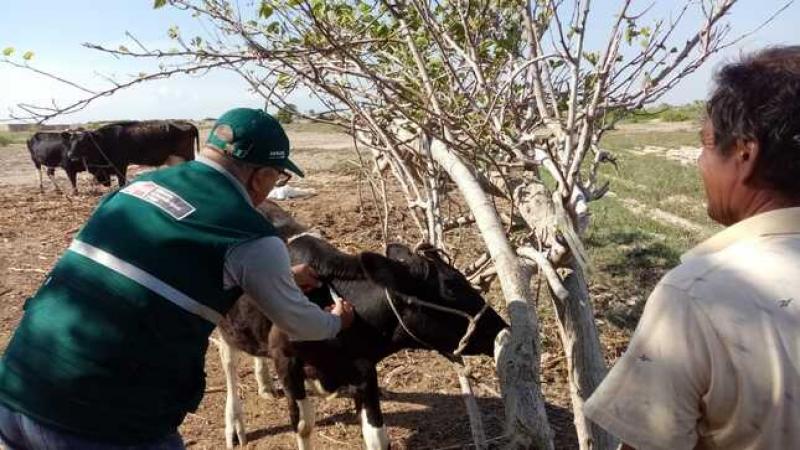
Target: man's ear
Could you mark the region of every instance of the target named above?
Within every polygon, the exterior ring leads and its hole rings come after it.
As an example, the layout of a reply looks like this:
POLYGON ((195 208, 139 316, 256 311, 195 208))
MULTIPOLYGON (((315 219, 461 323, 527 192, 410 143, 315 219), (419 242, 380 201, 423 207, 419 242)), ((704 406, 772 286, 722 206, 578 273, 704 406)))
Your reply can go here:
POLYGON ((248 177, 246 187, 249 191, 260 191, 265 185, 269 180, 271 173, 268 167, 258 167, 253 170, 248 177))
POLYGON ((754 139, 738 140, 736 144, 735 155, 737 159, 737 164, 739 167, 740 179, 746 183, 751 183, 755 181, 757 176, 756 172, 760 155, 760 144, 754 139))

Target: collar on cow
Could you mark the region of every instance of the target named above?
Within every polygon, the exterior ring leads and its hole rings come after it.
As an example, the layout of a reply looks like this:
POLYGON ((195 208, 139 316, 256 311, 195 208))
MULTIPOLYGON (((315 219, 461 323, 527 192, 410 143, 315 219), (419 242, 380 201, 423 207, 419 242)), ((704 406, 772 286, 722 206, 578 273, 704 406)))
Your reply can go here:
POLYGON ((415 304, 420 306, 463 317, 469 321, 468 326, 466 331, 455 350, 451 353, 438 349, 412 332, 407 325, 400 314, 388 289, 384 289, 386 300, 403 330, 413 339, 418 343, 428 348, 439 352, 452 361, 457 362, 461 355, 468 345, 472 336, 477 328, 477 324, 488 308, 489 303, 485 301, 484 305, 477 314, 472 315, 457 309, 435 304, 417 299, 408 299, 407 304, 415 304))

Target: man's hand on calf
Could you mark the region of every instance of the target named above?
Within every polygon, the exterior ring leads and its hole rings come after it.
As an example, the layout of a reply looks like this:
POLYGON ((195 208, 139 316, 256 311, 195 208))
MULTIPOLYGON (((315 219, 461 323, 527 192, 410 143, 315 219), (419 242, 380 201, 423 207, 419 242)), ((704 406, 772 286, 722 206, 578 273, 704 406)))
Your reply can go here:
POLYGON ((319 276, 313 268, 307 264, 300 264, 292 267, 292 272, 296 283, 301 290, 305 293, 307 293, 322 286, 322 282, 319 280, 319 276))

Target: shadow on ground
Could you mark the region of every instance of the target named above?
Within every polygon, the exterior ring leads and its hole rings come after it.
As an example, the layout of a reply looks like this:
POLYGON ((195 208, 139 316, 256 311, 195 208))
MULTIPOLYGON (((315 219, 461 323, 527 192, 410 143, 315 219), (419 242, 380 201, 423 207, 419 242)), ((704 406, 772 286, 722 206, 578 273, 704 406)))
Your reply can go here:
POLYGON ((620 292, 627 294, 628 299, 633 297, 636 301, 627 301, 609 305, 602 314, 610 323, 622 329, 633 330, 641 316, 647 296, 664 274, 679 264, 681 253, 651 233, 636 231, 623 231, 603 234, 602 241, 597 241, 597 235, 587 240, 587 245, 598 246, 616 246, 619 251, 614 253, 614 257, 604 260, 597 265, 597 270, 604 273, 609 280, 613 280, 620 292))
MULTIPOLYGON (((466 416, 462 396, 436 393, 411 393, 384 391, 383 402, 394 402, 411 404, 417 406, 410 410, 384 413, 384 420, 389 426, 404 428, 411 431, 410 435, 399 443, 403 448, 421 450, 470 448, 465 443, 471 442, 471 433, 468 421, 465 417, 454 426, 452 416, 456 414, 466 416)), ((574 428, 572 413, 567 409, 547 403, 548 418, 555 437, 555 446, 557 450, 578 449, 577 438, 574 428)), ((487 437, 490 441, 490 448, 501 448, 503 443, 503 404, 501 399, 494 397, 478 397, 477 401, 482 413, 487 437)), ((351 425, 359 425, 359 419, 354 410, 352 413, 343 413, 317 418, 317 427, 331 426, 340 423, 351 425)), ((248 433, 248 441, 253 442, 275 434, 291 432, 287 417, 286 424, 259 429, 248 433)))

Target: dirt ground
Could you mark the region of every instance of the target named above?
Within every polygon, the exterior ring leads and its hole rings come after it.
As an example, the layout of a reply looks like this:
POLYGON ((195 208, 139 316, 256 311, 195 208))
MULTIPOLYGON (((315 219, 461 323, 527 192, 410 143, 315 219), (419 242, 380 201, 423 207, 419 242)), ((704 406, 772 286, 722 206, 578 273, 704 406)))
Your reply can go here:
MULTIPOLYGON (((79 174, 79 195, 63 196, 54 192, 51 183, 45 178, 45 193, 39 193, 37 176, 23 145, 0 148, 0 303, 0 348, 4 348, 20 318, 23 301, 33 293, 59 255, 66 247, 105 189, 92 186, 86 174, 79 174)), ((382 405, 394 449, 455 449, 468 447, 471 440, 468 422, 454 371, 445 359, 431 352, 407 351, 388 358, 379 365, 379 381, 384 394, 382 405)), ((307 179, 295 183, 299 187, 315 189, 318 194, 308 199, 282 202, 283 206, 296 214, 302 222, 318 226, 335 245, 346 251, 381 250, 377 219, 361 205, 355 175, 346 169, 352 156, 347 138, 341 135, 304 133, 291 136, 297 147, 295 159, 307 170, 307 179)), ((248 449, 294 449, 295 441, 288 424, 288 415, 283 399, 265 400, 257 396, 251 361, 242 358, 239 373, 249 440, 248 449)), ((190 449, 224 449, 224 381, 216 352, 212 345, 207 356, 207 393, 199 409, 188 417, 180 430, 190 449)), ((560 356, 555 324, 543 320, 543 361, 542 386, 549 403, 550 418, 559 449, 577 448, 572 426, 564 362, 560 356)), ((361 430, 350 399, 336 399, 332 401, 317 400, 316 442, 319 449, 361 449, 361 430)), ((470 358, 470 364, 488 436, 497 445, 503 442, 503 407, 490 358, 470 358)), ((495 289, 487 298, 503 314, 502 302, 495 289)), ((482 244, 472 237, 462 243, 476 251, 482 244)), ((63 189, 67 187, 66 177, 61 172, 57 178, 63 189)), ((395 215, 402 223, 402 211, 395 215)))

